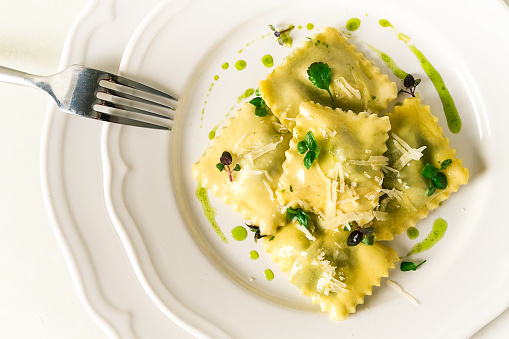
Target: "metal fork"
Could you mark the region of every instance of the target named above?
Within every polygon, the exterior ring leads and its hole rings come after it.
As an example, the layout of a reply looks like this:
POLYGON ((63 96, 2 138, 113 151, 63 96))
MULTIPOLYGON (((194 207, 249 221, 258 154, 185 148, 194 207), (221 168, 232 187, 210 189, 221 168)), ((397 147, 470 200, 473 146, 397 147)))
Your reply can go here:
POLYGON ((56 74, 48 76, 38 76, 0 66, 0 81, 10 83, 40 88, 50 94, 62 111, 80 116, 127 125, 159 129, 171 129, 172 112, 177 98, 161 91, 132 80, 110 73, 78 65, 73 65, 56 74))

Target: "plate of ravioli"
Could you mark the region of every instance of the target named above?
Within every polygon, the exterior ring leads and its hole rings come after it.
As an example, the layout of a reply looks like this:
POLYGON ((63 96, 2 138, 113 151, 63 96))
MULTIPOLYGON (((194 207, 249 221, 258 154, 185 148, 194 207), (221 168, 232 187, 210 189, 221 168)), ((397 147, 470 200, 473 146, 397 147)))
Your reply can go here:
MULTIPOLYGON (((480 73, 476 51, 470 51, 460 18, 457 27, 434 28, 447 18, 438 14, 433 25, 426 19, 439 2, 418 13, 405 8, 402 2, 392 1, 382 6, 373 1, 350 3, 332 1, 277 3, 265 2, 235 4, 234 15, 227 14, 230 3, 207 3, 196 1, 169 1, 161 4, 138 30, 128 46, 120 72, 168 89, 180 98, 170 133, 111 126, 104 128, 105 190, 109 212, 141 284, 163 313, 196 337, 231 338, 281 337, 304 338, 317 332, 335 337, 394 338, 463 338, 471 335, 508 305, 509 296, 503 287, 508 277, 493 269, 507 259, 507 253, 489 243, 489 232, 508 233, 496 227, 502 211, 500 196, 489 192, 501 183, 494 179, 508 160, 493 160, 507 139, 499 130, 508 119, 495 113, 497 88, 486 86, 486 77, 480 73)), ((464 10, 475 12, 481 4, 473 2, 464 10)))

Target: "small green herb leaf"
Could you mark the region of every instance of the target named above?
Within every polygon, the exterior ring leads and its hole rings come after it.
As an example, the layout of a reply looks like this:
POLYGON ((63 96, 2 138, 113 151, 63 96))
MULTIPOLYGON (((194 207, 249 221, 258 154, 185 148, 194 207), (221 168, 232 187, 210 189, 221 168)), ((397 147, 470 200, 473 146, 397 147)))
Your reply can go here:
POLYGON ((365 235, 362 240, 361 242, 368 246, 372 246, 374 243, 374 235, 365 236, 367 235, 365 235))
POLYGON ((269 24, 269 28, 272 30, 275 37, 279 45, 284 46, 290 47, 292 43, 293 39, 289 35, 291 31, 295 28, 292 24, 288 25, 286 29, 280 31, 276 30, 274 26, 269 24))
POLYGON ((268 108, 266 106, 262 106, 260 107, 256 107, 255 110, 255 115, 259 117, 263 117, 267 115, 269 112, 268 108))
POLYGON ((241 169, 240 165, 238 164, 237 163, 233 169, 235 171, 240 171, 241 169))
POLYGON ((425 260, 420 263, 416 265, 415 263, 405 261, 401 262, 400 267, 401 271, 416 271, 419 266, 420 266, 427 261, 425 260))
POLYGON ((318 88, 325 90, 329 93, 331 100, 334 101, 331 93, 329 88, 332 78, 331 71, 330 67, 326 64, 321 62, 315 62, 309 66, 307 71, 310 81, 318 88))
POLYGON ((217 163, 216 166, 220 172, 224 170, 224 165, 220 163, 217 163))
POLYGON ((444 170, 447 168, 447 167, 451 165, 452 161, 451 159, 448 159, 444 160, 441 164, 441 168, 439 169, 444 170))
POLYGON ((308 150, 308 146, 307 146, 305 141, 303 140, 297 144, 297 149, 299 153, 299 154, 303 154, 307 152, 308 150))
POLYGON ((436 176, 439 170, 439 169, 435 167, 428 163, 427 162, 422 171, 422 175, 426 178, 431 179, 436 176))
POLYGON ((262 97, 255 97, 249 101, 249 103, 256 107, 261 107, 265 106, 265 102, 262 97))
POLYGON ((318 146, 313 134, 310 130, 305 136, 304 140, 306 144, 309 149, 314 151, 318 149, 317 148, 318 146))
POLYGON ((314 161, 316 157, 316 155, 315 151, 308 151, 305 156, 303 162, 306 169, 309 169, 314 161))
POLYGON ((310 217, 303 209, 299 208, 295 209, 291 208, 288 208, 286 212, 286 218, 289 222, 295 219, 299 222, 299 224, 305 227, 309 230, 309 226, 308 221, 310 217))
POLYGON ((448 183, 447 176, 442 172, 438 172, 436 176, 431 179, 432 182, 435 187, 439 189, 444 189, 446 188, 448 183))

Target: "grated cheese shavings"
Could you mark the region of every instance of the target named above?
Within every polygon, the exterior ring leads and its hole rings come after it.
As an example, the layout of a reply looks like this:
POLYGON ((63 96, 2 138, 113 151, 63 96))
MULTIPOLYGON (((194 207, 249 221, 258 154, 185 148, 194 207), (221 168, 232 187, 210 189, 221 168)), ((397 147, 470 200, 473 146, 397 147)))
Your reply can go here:
POLYGON ((419 302, 411 295, 405 291, 404 291, 402 287, 393 281, 388 279, 386 281, 389 286, 398 293, 413 304, 417 306, 419 305, 419 302))
POLYGON ((422 152, 426 149, 426 145, 416 149, 413 148, 401 138, 394 133, 392 133, 391 136, 396 147, 402 154, 398 160, 396 161, 395 166, 399 171, 405 166, 412 160, 419 160, 423 156, 422 152))

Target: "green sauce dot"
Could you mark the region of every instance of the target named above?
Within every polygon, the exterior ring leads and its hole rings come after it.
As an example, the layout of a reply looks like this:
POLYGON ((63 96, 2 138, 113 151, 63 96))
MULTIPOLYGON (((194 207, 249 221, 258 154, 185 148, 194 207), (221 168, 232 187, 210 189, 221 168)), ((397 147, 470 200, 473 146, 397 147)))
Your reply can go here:
POLYGON ((392 27, 392 25, 389 21, 385 19, 381 19, 380 21, 379 19, 379 24, 383 27, 392 27))
POLYGON ((306 27, 308 30, 312 30, 314 27, 315 26, 311 23, 308 23, 306 27))
POLYGON ((272 281, 274 278, 274 274, 272 270, 268 269, 267 268, 264 272, 265 277, 268 281, 272 281))
POLYGON ((259 253, 257 251, 253 250, 249 253, 250 258, 254 260, 257 260, 259 257, 259 253))
POLYGON ((251 96, 255 93, 255 89, 253 88, 248 88, 243 94, 238 97, 237 102, 238 103, 239 103, 243 100, 251 96))
POLYGON ((219 80, 219 76, 217 75, 215 75, 214 78, 215 81, 219 80))
POLYGON ((231 232, 232 237, 236 240, 238 241, 242 241, 246 239, 247 235, 247 230, 242 226, 238 226, 234 228, 233 228, 231 232))
POLYGON ((245 69, 247 65, 246 61, 244 60, 238 60, 235 64, 235 68, 239 71, 245 69))
POLYGON ((352 18, 348 20, 346 24, 346 29, 350 31, 354 31, 358 29, 360 27, 361 21, 360 19, 356 18, 352 18))
POLYGON ((208 136, 209 140, 210 140, 214 139, 215 135, 215 131, 213 129, 209 134, 208 136))
POLYGON ((414 227, 409 227, 406 232, 408 237, 411 239, 416 239, 419 235, 419 231, 418 229, 414 227))
POLYGON ((221 67, 221 68, 226 70, 227 69, 229 68, 229 63, 228 62, 224 62, 221 67))
POLYGON ((269 54, 265 55, 261 58, 263 65, 268 68, 273 67, 274 64, 273 57, 269 54))

